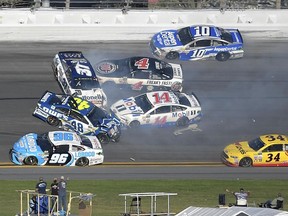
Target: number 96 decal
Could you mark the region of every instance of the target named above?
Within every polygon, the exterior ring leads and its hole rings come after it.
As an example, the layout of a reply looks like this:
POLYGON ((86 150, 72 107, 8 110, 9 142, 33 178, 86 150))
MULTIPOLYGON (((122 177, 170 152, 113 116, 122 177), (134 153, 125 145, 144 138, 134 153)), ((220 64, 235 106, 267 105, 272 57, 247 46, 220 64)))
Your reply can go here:
POLYGON ((64 165, 70 162, 71 158, 71 155, 67 153, 53 153, 50 157, 47 163, 50 165, 64 165))

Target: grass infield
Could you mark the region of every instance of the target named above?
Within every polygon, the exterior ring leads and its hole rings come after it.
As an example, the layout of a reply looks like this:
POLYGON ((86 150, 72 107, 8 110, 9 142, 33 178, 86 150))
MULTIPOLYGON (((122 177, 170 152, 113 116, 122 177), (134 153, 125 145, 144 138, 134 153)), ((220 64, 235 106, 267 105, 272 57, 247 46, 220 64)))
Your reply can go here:
MULTIPOLYGON (((218 204, 218 198, 219 194, 226 194, 226 204, 233 203, 235 200, 233 195, 225 192, 226 188, 232 191, 238 191, 242 186, 245 190, 250 191, 249 204, 264 202, 269 199, 273 199, 280 191, 284 199, 284 210, 288 210, 288 205, 285 204, 288 197, 288 184, 287 180, 202 180, 122 180, 72 180, 68 181, 68 190, 97 194, 93 201, 93 215, 110 216, 120 216, 124 211, 124 197, 120 197, 119 194, 124 193, 159 192, 165 192, 176 193, 179 195, 170 197, 170 212, 178 213, 182 210, 190 206, 209 207, 216 207, 218 204)), ((10 181, 0 180, 1 187, 0 194, 0 204, 1 216, 12 216, 20 212, 20 194, 16 190, 34 189, 37 181, 10 181)), ((157 201, 157 209, 165 211, 167 207, 167 198, 159 198, 157 201)), ((142 211, 149 212, 150 208, 150 198, 142 198, 142 211)), ((78 208, 78 203, 73 203, 73 212, 78 208)), ((52 182, 53 176, 50 181, 46 179, 49 186, 52 182)))

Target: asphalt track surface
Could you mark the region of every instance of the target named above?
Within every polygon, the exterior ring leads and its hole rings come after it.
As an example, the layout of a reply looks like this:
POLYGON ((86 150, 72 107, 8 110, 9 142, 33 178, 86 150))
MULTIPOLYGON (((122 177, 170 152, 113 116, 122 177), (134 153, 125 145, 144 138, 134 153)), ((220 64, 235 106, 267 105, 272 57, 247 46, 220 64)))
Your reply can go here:
MULTIPOLYGON (((0 169, 0 179, 15 179, 18 175, 23 179, 35 179, 35 175, 40 175, 49 178, 58 174, 65 174, 76 179, 196 179, 206 178, 213 179, 263 179, 288 178, 287 168, 232 168, 221 165, 219 157, 221 152, 226 145, 238 141, 252 139, 262 134, 271 133, 287 133, 288 84, 287 61, 287 54, 288 40, 265 40, 257 41, 244 36, 245 44, 245 55, 243 59, 224 62, 211 61, 181 62, 184 73, 184 92, 194 92, 200 100, 204 115, 201 123, 183 131, 178 131, 174 128, 142 129, 135 131, 124 130, 120 143, 111 143, 104 146, 105 160, 104 164, 99 166, 83 168, 65 168, 17 167, 9 165, 8 151, 16 140, 25 134, 31 132, 40 133, 56 129, 49 126, 32 116, 37 101, 44 91, 48 90, 61 93, 60 89, 53 76, 51 65, 52 58, 58 51, 73 50, 80 50, 94 64, 103 59, 115 59, 133 56, 151 56, 146 42, 132 43, 111 42, 79 43, 36 43, 6 42, 0 43, 0 59, 1 63, 0 72, 0 111, 1 115, 0 134, 0 161, 2 165, 0 169)), ((121 98, 138 94, 138 93, 116 88, 106 92, 110 104, 121 98)))

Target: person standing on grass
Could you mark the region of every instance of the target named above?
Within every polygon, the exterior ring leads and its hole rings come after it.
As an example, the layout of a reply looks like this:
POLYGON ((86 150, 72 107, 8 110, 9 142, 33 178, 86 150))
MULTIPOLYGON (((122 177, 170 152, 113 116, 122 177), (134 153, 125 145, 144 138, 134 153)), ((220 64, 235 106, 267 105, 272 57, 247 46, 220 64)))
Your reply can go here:
MULTIPOLYGON (((54 178, 52 183, 51 184, 50 188, 51 194, 51 195, 58 196, 58 182, 57 178, 54 178)), ((57 197, 52 197, 51 202, 51 206, 54 210, 56 209, 56 205, 54 206, 55 203, 57 199, 57 197)))
POLYGON ((46 190, 47 184, 43 179, 43 177, 40 177, 39 180, 40 181, 36 184, 35 191, 40 194, 46 194, 46 190))
MULTIPOLYGON (((58 183, 58 190, 59 208, 60 212, 61 210, 65 212, 67 212, 67 190, 66 192, 67 186, 67 181, 66 182, 64 176, 61 176, 60 181, 58 183)), ((69 179, 67 178, 68 181, 69 179)))
POLYGON ((250 194, 250 193, 248 190, 247 192, 243 190, 245 189, 242 188, 241 187, 239 192, 234 192, 230 191, 227 189, 226 188, 226 192, 228 192, 234 195, 236 199, 236 204, 234 205, 242 207, 247 207, 248 201, 248 197, 250 194))

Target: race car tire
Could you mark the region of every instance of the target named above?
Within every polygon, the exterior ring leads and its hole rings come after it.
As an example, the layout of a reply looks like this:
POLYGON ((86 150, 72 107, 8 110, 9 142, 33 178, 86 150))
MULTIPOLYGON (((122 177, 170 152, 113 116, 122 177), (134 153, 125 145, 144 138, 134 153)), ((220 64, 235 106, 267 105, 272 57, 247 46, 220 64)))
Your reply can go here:
POLYGON ((110 139, 108 135, 109 134, 101 133, 97 135, 97 137, 100 143, 103 144, 108 144, 110 141, 110 139))
POLYGON ((58 80, 58 73, 57 69, 53 64, 52 67, 54 74, 55 79, 58 80))
POLYGON ((182 83, 178 82, 174 82, 171 86, 171 90, 175 92, 181 92, 183 87, 182 88, 182 83))
POLYGON ((242 167, 249 167, 253 166, 253 162, 251 158, 247 157, 245 157, 241 159, 239 163, 239 166, 242 167))
POLYGON ((23 163, 26 165, 37 165, 38 163, 38 159, 34 156, 29 156, 27 157, 23 160, 23 163))
POLYGON ((216 60, 221 61, 225 61, 229 59, 230 57, 230 53, 226 52, 219 52, 216 56, 216 60))
POLYGON ((55 127, 60 125, 60 120, 57 118, 53 116, 48 116, 47 119, 47 123, 50 125, 55 127))
POLYGON ((82 157, 78 159, 77 160, 75 164, 77 166, 81 166, 82 167, 90 165, 89 164, 89 159, 85 157, 82 157))
POLYGON ((140 126, 140 122, 136 120, 135 120, 131 122, 130 121, 129 127, 132 128, 138 128, 140 126))
POLYGON ((177 126, 179 127, 183 127, 189 125, 189 120, 186 116, 182 116, 184 117, 179 118, 176 123, 177 126))
POLYGON ((166 56, 166 59, 170 60, 174 60, 179 58, 179 53, 174 51, 169 52, 166 56))

